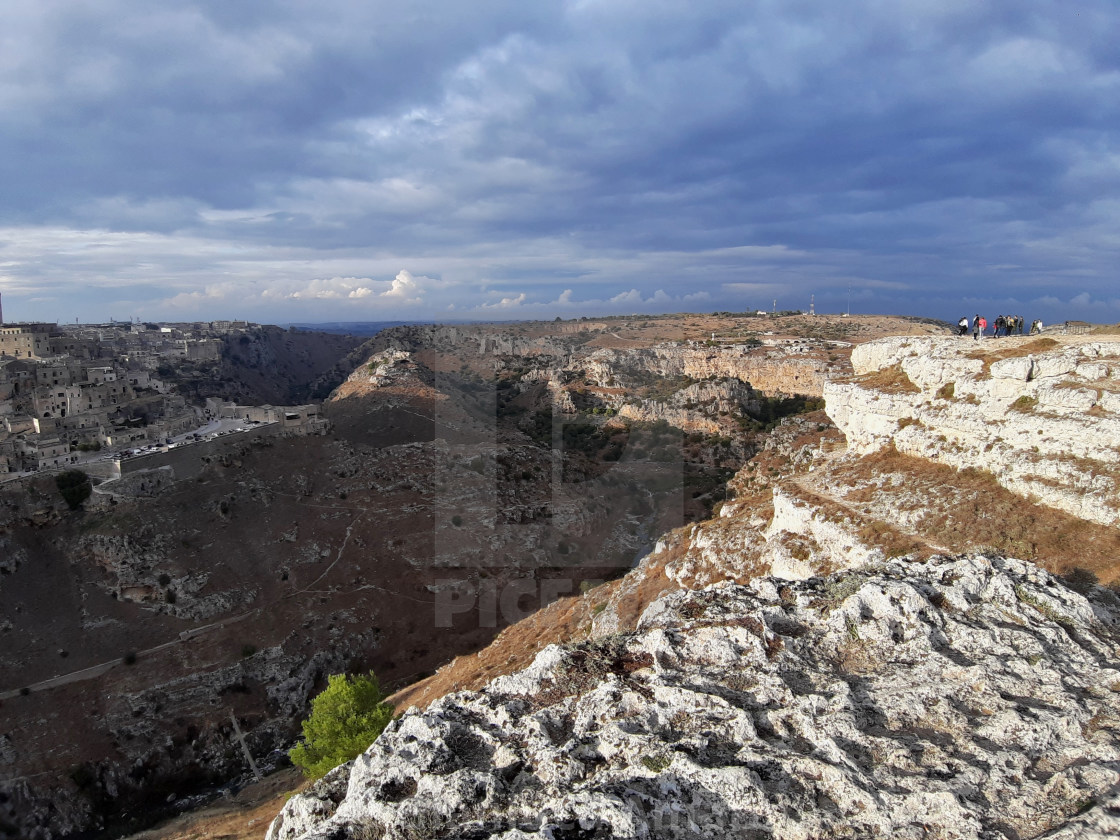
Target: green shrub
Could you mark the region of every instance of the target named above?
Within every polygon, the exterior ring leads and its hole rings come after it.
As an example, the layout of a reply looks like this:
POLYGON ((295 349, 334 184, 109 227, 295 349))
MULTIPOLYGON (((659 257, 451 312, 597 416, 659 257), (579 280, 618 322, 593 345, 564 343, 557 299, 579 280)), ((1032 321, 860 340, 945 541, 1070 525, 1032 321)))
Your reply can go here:
POLYGON ((92 486, 88 475, 80 470, 69 470, 56 475, 56 485, 70 510, 77 510, 92 493, 92 486))
POLYGON ((356 757, 369 747, 393 717, 393 707, 384 702, 384 695, 373 672, 366 675, 354 675, 336 674, 329 677, 328 686, 312 700, 310 717, 302 723, 303 739, 288 752, 291 760, 310 779, 320 778, 335 767, 356 757))

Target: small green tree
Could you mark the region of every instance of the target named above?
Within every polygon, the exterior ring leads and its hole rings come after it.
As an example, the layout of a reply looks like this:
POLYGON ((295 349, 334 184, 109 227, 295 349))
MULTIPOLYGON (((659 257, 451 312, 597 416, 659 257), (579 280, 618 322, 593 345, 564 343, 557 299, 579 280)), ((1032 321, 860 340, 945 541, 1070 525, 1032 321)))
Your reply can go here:
POLYGON ((302 723, 303 739, 289 751, 289 758, 311 779, 318 779, 337 766, 356 757, 372 744, 392 718, 394 710, 390 704, 384 702, 384 695, 374 674, 370 671, 368 675, 331 674, 326 688, 312 700, 310 717, 302 723))
POLYGON ((92 493, 92 488, 90 480, 87 474, 80 470, 68 470, 56 475, 56 484, 62 496, 71 510, 77 510, 92 493))

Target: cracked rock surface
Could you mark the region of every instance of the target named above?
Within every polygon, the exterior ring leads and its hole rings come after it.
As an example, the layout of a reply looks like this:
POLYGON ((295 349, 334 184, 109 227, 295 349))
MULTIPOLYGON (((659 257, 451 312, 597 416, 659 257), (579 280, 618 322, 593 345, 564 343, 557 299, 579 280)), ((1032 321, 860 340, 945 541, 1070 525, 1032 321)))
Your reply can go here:
POLYGON ((802 582, 760 577, 748 587, 727 584, 666 595, 648 607, 635 632, 574 646, 548 646, 523 672, 496 679, 481 691, 453 694, 395 721, 367 752, 288 803, 268 831, 269 840, 438 837, 504 840, 602 838, 1060 838, 1120 836, 1120 598, 1099 586, 1082 596, 1032 564, 1001 557, 974 555, 915 562, 906 559, 802 582))

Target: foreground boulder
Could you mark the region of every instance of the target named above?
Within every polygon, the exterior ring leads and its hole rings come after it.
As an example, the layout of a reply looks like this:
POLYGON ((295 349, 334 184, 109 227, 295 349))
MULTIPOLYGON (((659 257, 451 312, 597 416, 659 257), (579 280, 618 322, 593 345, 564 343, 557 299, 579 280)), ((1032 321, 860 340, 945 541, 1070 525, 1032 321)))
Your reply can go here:
POLYGON ((635 633, 577 646, 545 648, 526 671, 496 679, 481 691, 454 694, 396 720, 364 755, 288 803, 269 829, 269 840, 368 838, 458 838, 476 840, 727 837, 746 838, 1085 838, 1120 835, 1120 598, 1097 586, 1081 596, 1038 567, 1012 559, 978 555, 889 564, 800 582, 761 577, 749 587, 723 585, 665 596, 648 607, 635 633))

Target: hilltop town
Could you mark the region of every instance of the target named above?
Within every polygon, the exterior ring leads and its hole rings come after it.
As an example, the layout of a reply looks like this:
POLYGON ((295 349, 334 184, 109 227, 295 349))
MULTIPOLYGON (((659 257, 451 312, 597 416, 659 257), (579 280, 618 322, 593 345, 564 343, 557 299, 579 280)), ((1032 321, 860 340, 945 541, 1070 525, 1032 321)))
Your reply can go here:
POLYGON ((315 405, 288 406, 240 406, 219 396, 188 400, 187 385, 198 380, 220 381, 221 362, 231 357, 231 347, 246 347, 256 340, 262 328, 244 321, 217 321, 196 323, 119 323, 80 325, 40 323, 0 323, 0 475, 9 476, 80 466, 87 473, 107 478, 129 471, 128 459, 263 425, 318 434, 326 429, 315 405))

